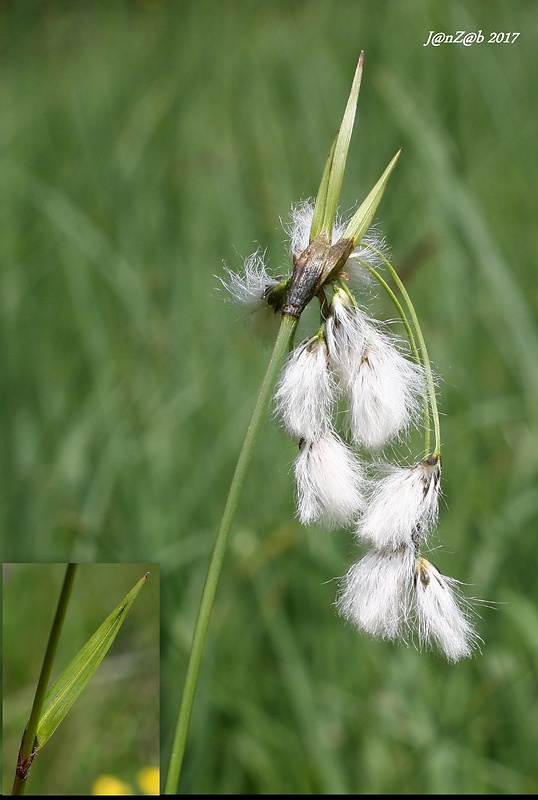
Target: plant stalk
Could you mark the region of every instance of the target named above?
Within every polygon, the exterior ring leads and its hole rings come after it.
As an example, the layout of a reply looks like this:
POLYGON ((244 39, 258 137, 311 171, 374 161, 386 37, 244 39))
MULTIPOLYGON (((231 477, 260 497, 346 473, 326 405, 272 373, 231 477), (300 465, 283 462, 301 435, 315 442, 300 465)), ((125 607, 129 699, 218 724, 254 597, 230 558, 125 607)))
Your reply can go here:
POLYGON ((284 359, 289 350, 298 320, 284 314, 268 367, 264 378, 238 460, 228 495, 219 530, 216 537, 203 591, 193 637, 184 686, 164 791, 165 794, 177 794, 184 753, 203 653, 217 586, 223 562, 227 543, 237 508, 242 487, 262 422, 270 400, 275 382, 284 359))

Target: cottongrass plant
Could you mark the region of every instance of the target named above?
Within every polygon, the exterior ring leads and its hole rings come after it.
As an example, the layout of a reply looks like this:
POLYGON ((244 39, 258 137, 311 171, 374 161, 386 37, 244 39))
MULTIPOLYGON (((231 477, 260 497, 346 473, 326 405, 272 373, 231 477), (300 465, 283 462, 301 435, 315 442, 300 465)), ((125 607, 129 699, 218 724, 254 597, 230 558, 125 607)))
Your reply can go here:
POLYGON ((248 320, 264 334, 278 322, 278 332, 269 364, 238 461, 207 576, 192 645, 165 790, 176 793, 206 633, 225 548, 252 450, 266 409, 274 392, 274 415, 298 445, 293 470, 296 487, 297 518, 305 525, 315 523, 326 528, 348 527, 354 530, 358 544, 369 548, 343 578, 336 608, 363 633, 428 648, 436 645, 450 662, 469 656, 480 640, 470 621, 470 605, 460 591, 458 582, 444 576, 422 553, 437 523, 441 480, 440 426, 435 384, 422 331, 409 295, 388 259, 384 243, 371 223, 400 152, 396 154, 375 186, 348 222, 338 217, 338 205, 362 76, 363 58, 361 54, 343 119, 328 158, 315 203, 304 201, 293 208, 288 230, 293 269, 289 277, 271 277, 260 251, 248 258, 242 276, 229 271, 224 284, 234 299, 246 309, 248 320), (369 280, 376 280, 392 300, 406 333, 406 345, 391 332, 386 324, 371 317, 359 292, 369 280), (426 442, 422 457, 410 466, 378 463, 384 447, 401 440, 422 421, 426 442), (319 304, 319 327, 295 347, 294 339, 298 321, 311 300, 319 304))

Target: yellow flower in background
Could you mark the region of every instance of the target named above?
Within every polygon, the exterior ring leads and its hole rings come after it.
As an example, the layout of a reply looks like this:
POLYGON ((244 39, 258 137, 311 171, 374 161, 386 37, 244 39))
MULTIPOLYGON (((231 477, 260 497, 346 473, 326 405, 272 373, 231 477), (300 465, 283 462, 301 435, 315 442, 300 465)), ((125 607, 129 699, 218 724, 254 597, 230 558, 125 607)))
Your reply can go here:
POLYGON ((111 775, 101 775, 94 781, 91 791, 92 795, 133 795, 133 791, 131 786, 125 782, 111 775))
POLYGON ((143 793, 147 795, 160 795, 160 776, 159 769, 155 767, 145 767, 137 773, 137 781, 143 793))
MULTIPOLYGON (((101 775, 94 781, 91 791, 92 795, 136 795, 141 793, 136 790, 134 790, 130 784, 112 775, 101 775)), ((147 795, 160 795, 160 774, 158 768, 148 766, 140 770, 137 774, 136 779, 142 794, 147 795)))

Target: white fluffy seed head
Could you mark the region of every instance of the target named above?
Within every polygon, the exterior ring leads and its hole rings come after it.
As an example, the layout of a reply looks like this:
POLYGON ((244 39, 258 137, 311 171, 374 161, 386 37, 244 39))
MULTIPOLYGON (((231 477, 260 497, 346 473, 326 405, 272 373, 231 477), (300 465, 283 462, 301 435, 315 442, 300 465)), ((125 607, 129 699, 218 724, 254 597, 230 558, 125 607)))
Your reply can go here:
POLYGON ((290 238, 290 248, 293 256, 298 257, 308 246, 310 239, 310 233, 313 215, 314 206, 311 200, 307 200, 299 203, 292 208, 291 213, 291 223, 285 228, 290 238))
POLYGON ((401 548, 397 550, 383 550, 373 549, 350 568, 344 580, 341 593, 337 601, 338 611, 359 629, 373 636, 388 639, 393 639, 404 635, 409 615, 411 592, 413 582, 414 552, 407 548, 401 548))
POLYGON ((371 272, 368 269, 368 265, 377 271, 384 265, 384 260, 383 256, 388 260, 390 256, 386 242, 383 236, 375 227, 371 227, 366 233, 357 247, 353 250, 348 259, 344 268, 353 286, 360 286, 371 283, 373 279, 371 272))
POLYGON ((436 644, 447 659, 453 662, 472 655, 473 648, 477 646, 481 640, 471 624, 469 617, 470 604, 458 590, 458 582, 442 575, 436 567, 423 557, 415 554, 415 549, 403 546, 395 550, 374 548, 350 568, 343 582, 337 605, 339 612, 360 630, 373 636, 388 639, 400 638, 408 645, 416 636, 420 647, 431 647, 436 644))
POLYGON ((355 442, 371 450, 377 450, 408 429, 416 420, 421 408, 421 403, 425 390, 425 379, 423 369, 403 356, 393 339, 369 323, 364 325, 364 344, 362 353, 346 383, 350 404, 349 412, 351 433, 355 442))
POLYGON ((303 440, 294 466, 297 491, 297 514, 303 524, 319 523, 329 528, 353 524, 364 507, 364 494, 365 476, 362 466, 353 453, 337 435, 330 431, 312 440, 303 440))
POLYGON ((481 641, 469 619, 469 605, 458 589, 458 582, 441 574, 437 568, 422 556, 417 556, 415 566, 415 592, 416 624, 420 645, 430 647, 434 642, 440 648, 448 660, 454 662, 462 658, 471 656, 473 648, 481 641))
POLYGON ((256 306, 264 302, 264 296, 268 288, 277 285, 280 280, 269 275, 261 252, 257 251, 249 256, 245 261, 243 274, 236 273, 226 268, 230 280, 222 282, 237 303, 249 306, 256 306))
POLYGON ((326 324, 326 332, 330 363, 349 399, 349 425, 354 441, 370 450, 377 450, 408 429, 416 420, 421 408, 421 403, 425 390, 425 377, 423 368, 408 360, 400 351, 394 338, 383 332, 357 307, 350 301, 346 293, 341 290, 336 290, 331 302, 331 312, 326 324))
POLYGON ((243 274, 235 273, 227 268, 228 281, 220 280, 237 304, 245 307, 247 320, 252 323, 258 333, 264 336, 273 335, 278 329, 281 317, 267 300, 271 292, 282 284, 282 278, 272 276, 267 272, 262 253, 258 251, 248 257, 245 261, 243 274))
POLYGON ((359 523, 357 533, 358 537, 372 543, 375 547, 396 549, 403 545, 409 548, 418 547, 420 543, 425 541, 427 535, 437 521, 441 471, 440 459, 433 457, 410 468, 393 467, 388 474, 373 485, 373 491, 365 512, 359 523))
POLYGON ((344 388, 352 381, 361 359, 365 343, 366 317, 360 309, 352 304, 344 292, 336 290, 331 301, 330 314, 326 323, 326 333, 329 357, 331 366, 344 388))
POLYGON ((337 388, 333 377, 328 368, 327 346, 324 337, 316 336, 304 342, 291 352, 278 383, 275 395, 275 413, 281 420, 286 430, 292 437, 311 441, 332 429, 331 412, 337 388))
MULTIPOLYGON (((308 246, 310 242, 310 236, 314 210, 314 201, 308 199, 299 203, 292 208, 290 214, 291 220, 289 225, 285 226, 287 232, 290 239, 290 248, 293 256, 298 257, 308 246)), ((338 216, 333 226, 332 238, 331 243, 337 242, 343 235, 346 225, 338 216)))

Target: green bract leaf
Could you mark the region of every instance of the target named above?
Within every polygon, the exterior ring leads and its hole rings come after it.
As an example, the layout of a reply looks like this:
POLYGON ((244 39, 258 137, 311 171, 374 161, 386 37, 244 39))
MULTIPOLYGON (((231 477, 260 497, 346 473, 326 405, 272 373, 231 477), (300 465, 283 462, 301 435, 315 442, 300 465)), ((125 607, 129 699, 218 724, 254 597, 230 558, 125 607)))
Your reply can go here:
POLYGON ((123 622, 130 607, 150 574, 146 573, 129 592, 124 599, 106 619, 49 689, 44 700, 36 734, 36 750, 40 749, 54 732, 84 688, 110 648, 123 622))
POLYGON ((353 238, 355 246, 359 243, 370 225, 384 192, 387 183, 391 173, 400 155, 401 151, 400 149, 391 161, 383 174, 349 222, 343 235, 343 238, 353 238))
POLYGON ((336 136, 328 156, 320 185, 316 198, 310 233, 310 241, 312 241, 320 235, 322 229, 327 201, 327 197, 328 185, 332 167, 337 138, 336 136))
POLYGON ((331 241, 333 227, 336 215, 345 169, 348 151, 353 128, 361 83, 364 59, 364 53, 361 52, 347 104, 341 124, 329 154, 316 200, 311 228, 310 242, 322 233, 331 241))

